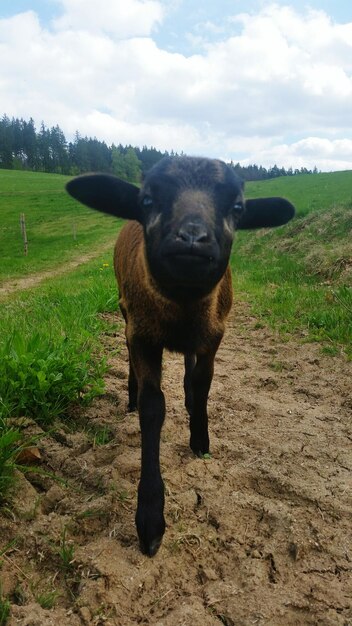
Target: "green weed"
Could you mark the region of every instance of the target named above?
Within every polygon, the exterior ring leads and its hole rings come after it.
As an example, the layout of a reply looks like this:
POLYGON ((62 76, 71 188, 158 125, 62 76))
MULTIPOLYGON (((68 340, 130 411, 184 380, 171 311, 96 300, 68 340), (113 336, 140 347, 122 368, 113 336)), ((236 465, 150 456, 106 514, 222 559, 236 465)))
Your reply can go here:
POLYGON ((4 597, 2 592, 1 585, 0 587, 0 626, 6 626, 7 623, 10 615, 10 603, 8 599, 4 597))
POLYGON ((99 262, 93 262, 66 277, 54 280, 47 286, 7 301, 0 312, 0 323, 4 331, 0 339, 0 417, 27 415, 44 424, 51 424, 54 418, 65 416, 72 403, 87 402, 104 391, 103 376, 107 367, 105 358, 99 351, 98 336, 106 327, 106 320, 99 318, 99 313, 116 309, 116 289, 112 270, 101 273, 99 262))
POLYGON ((119 491, 118 496, 119 501, 123 503, 124 502, 128 501, 130 498, 130 496, 127 490, 124 489, 119 491))
POLYGON ((55 591, 48 591, 40 593, 35 596, 35 598, 38 604, 44 609, 52 609, 54 606, 59 594, 58 592, 54 590, 55 591))
POLYGON ((72 541, 67 541, 66 534, 66 528, 64 528, 61 539, 60 546, 58 550, 58 554, 60 559, 60 566, 65 573, 72 572, 74 565, 74 561, 75 547, 72 541))
POLYGON ((4 420, 0 420, 0 502, 3 501, 10 487, 14 485, 15 481, 16 457, 19 453, 21 438, 21 431, 8 426, 4 420))
POLYGON ((99 378, 92 375, 91 358, 88 346, 70 345, 66 338, 58 337, 54 338, 41 333, 35 333, 31 336, 26 337, 14 330, 12 335, 0 347, 0 361, 1 393, 2 401, 8 416, 10 410, 12 414, 33 416, 39 421, 48 423, 57 416, 63 414, 71 403, 83 398, 88 400, 102 390, 102 383, 99 378))
POLYGON ((92 441, 94 447, 106 445, 108 443, 113 440, 113 435, 110 429, 105 426, 101 427, 91 428, 88 433, 92 441))

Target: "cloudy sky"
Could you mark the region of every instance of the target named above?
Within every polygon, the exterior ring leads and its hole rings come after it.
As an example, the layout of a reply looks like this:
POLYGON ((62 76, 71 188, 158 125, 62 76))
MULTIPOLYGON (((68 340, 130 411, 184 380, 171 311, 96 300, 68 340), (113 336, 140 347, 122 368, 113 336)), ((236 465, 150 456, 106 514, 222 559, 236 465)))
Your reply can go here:
POLYGON ((352 0, 279 0, 275 2, 254 0, 0 0, 0 114, 34 119, 38 128, 42 119, 48 127, 58 124, 70 140, 76 131, 112 143, 154 146, 158 148, 269 166, 317 167, 323 171, 352 169, 352 0))

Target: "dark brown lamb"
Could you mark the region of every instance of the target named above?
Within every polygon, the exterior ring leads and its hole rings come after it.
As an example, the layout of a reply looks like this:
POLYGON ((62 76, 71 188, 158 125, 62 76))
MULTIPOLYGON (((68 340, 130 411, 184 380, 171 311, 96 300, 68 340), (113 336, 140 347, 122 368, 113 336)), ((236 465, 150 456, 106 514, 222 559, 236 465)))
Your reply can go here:
POLYGON ((229 260, 235 230, 278 226, 290 220, 294 214, 294 208, 288 201, 280 198, 244 200, 242 183, 231 167, 218 160, 187 157, 166 157, 149 171, 140 189, 111 175, 95 174, 78 177, 69 182, 67 188, 71 195, 92 208, 131 220, 123 227, 115 247, 115 269, 119 287, 120 305, 126 324, 126 338, 130 356, 129 391, 129 411, 139 409, 142 455, 136 522, 141 550, 151 557, 158 551, 165 529, 164 510, 164 489, 159 460, 160 434, 165 415, 165 403, 161 385, 162 357, 164 348, 185 354, 185 404, 190 417, 190 447, 197 456, 209 453, 207 402, 214 369, 214 359, 224 333, 226 321, 232 305, 232 283, 229 260))

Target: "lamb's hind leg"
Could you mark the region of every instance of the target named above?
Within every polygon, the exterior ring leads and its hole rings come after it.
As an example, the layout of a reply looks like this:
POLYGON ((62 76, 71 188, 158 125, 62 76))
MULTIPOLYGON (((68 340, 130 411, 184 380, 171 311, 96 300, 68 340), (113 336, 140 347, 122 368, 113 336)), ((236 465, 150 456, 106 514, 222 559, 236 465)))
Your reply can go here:
POLYGON ((129 364, 128 387, 128 405, 127 409, 129 413, 137 410, 138 384, 134 369, 132 364, 131 353, 129 343, 127 338, 128 334, 128 323, 127 312, 120 299, 119 306, 125 321, 125 328, 126 344, 128 349, 129 359, 129 364))
POLYGON ((129 346, 127 341, 127 345, 129 353, 129 365, 128 388, 128 405, 127 409, 129 413, 137 410, 138 386, 138 384, 134 369, 132 364, 129 346))

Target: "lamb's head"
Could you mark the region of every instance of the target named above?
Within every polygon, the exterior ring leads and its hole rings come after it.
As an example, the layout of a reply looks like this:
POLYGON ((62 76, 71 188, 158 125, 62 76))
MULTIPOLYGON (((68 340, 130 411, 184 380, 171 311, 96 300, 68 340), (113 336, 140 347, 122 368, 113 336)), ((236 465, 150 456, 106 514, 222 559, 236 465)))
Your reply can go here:
POLYGON ((140 193, 140 201, 146 246, 146 255, 151 273, 161 290, 171 297, 197 297, 211 292, 226 270, 231 250, 234 230, 244 210, 243 186, 233 170, 220 161, 197 158, 177 157, 163 159, 147 175, 140 193))
POLYGON ((235 228, 241 229, 276 226, 287 222, 294 215, 294 209, 288 201, 279 198, 251 200, 245 202, 243 195, 243 184, 231 167, 218 160, 182 156, 164 158, 152 168, 146 176, 140 191, 135 186, 108 175, 101 174, 78 177, 67 185, 69 193, 85 204, 101 211, 140 222, 144 228, 146 258, 151 275, 162 293, 172 298, 196 298, 210 293, 222 277, 228 265, 235 228))

